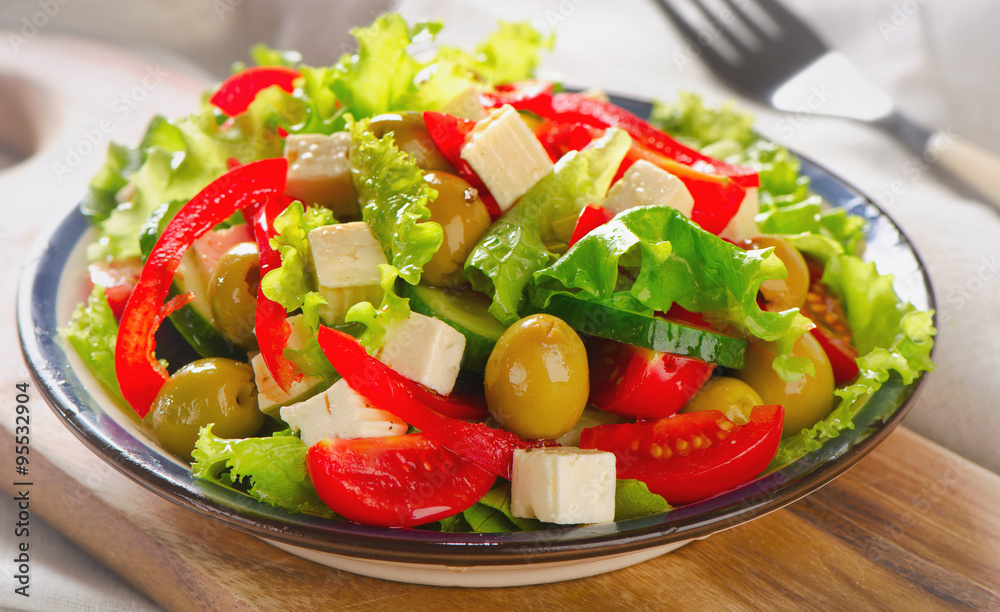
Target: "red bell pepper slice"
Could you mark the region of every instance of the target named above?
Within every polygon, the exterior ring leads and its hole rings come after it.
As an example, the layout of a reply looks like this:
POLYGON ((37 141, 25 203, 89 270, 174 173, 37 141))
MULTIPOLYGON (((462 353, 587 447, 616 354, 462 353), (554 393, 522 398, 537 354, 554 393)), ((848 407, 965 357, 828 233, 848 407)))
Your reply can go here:
POLYGON ((425 124, 432 139, 444 157, 453 165, 460 176, 475 188, 493 220, 501 215, 500 208, 482 180, 461 155, 461 149, 468 134, 474 129, 476 122, 471 120, 461 118, 445 113, 426 111, 423 113, 425 124))
POLYGON ((498 108, 506 104, 513 106, 518 109, 532 112, 540 116, 545 116, 550 113, 552 108, 553 86, 551 82, 541 81, 524 81, 516 83, 498 85, 491 91, 486 91, 479 94, 480 101, 486 108, 498 108))
POLYGON ((604 130, 578 123, 569 123, 547 119, 535 130, 535 134, 553 162, 557 162, 561 157, 570 151, 580 151, 594 140, 602 135, 604 130))
POLYGON ((615 214, 601 206, 593 204, 587 204, 581 211, 567 247, 571 247, 587 234, 608 222, 614 217, 615 214))
POLYGON ((638 145, 656 152, 687 166, 692 166, 710 173, 728 177, 743 188, 759 187, 759 177, 754 169, 734 165, 712 158, 682 144, 635 115, 611 103, 576 93, 561 93, 553 96, 552 103, 552 113, 548 118, 569 122, 575 122, 602 128, 617 127, 626 130, 638 145))
MULTIPOLYGON (((294 364, 284 357, 283 352, 287 345, 291 330, 286 318, 287 314, 285 308, 265 295, 262 288, 258 288, 255 319, 255 333, 264 363, 277 384, 288 394, 292 383, 302 379, 302 374, 298 372, 294 364)), ((244 213, 252 218, 255 241, 257 245, 262 278, 271 270, 278 268, 282 265, 280 254, 270 247, 270 239, 276 235, 273 225, 274 219, 290 205, 291 199, 285 196, 271 197, 262 205, 255 206, 256 209, 244 213)))
POLYGON ((539 444, 521 440, 515 433, 491 428, 481 423, 471 423, 443 416, 428 407, 415 389, 418 385, 369 355, 356 339, 342 332, 321 326, 318 337, 319 345, 335 369, 352 389, 370 401, 377 407, 393 414, 417 428, 435 442, 493 474, 510 480, 514 450, 521 448, 530 448, 539 444))
POLYGON ((684 504, 699 501, 736 487, 752 479, 766 469, 776 453, 781 436, 783 420, 783 408, 779 405, 755 406, 746 425, 735 425, 717 410, 680 414, 655 421, 618 425, 606 425, 583 429, 580 448, 595 448, 615 453, 617 478, 642 480, 651 492, 661 495, 671 504, 684 504))
POLYGON ((260 66, 248 68, 227 78, 208 101, 228 116, 232 117, 244 113, 260 91, 268 87, 276 85, 285 91, 290 93, 294 91, 294 81, 302 75, 292 68, 277 66, 260 66))
POLYGON ((458 513, 472 506, 493 486, 496 476, 465 460, 445 448, 424 433, 395 436, 346 440, 330 438, 320 442, 309 449, 307 456, 307 470, 320 499, 338 514, 348 519, 362 524, 392 527, 408 527, 427 523, 458 513))
MULTIPOLYGON (((168 377, 167 371, 155 356, 155 332, 166 315, 184 301, 175 299, 164 305, 175 272, 185 252, 197 238, 250 202, 280 195, 284 192, 288 160, 276 158, 256 162, 234 169, 212 182, 187 203, 169 223, 149 255, 124 311, 116 344, 116 371, 122 394, 140 417, 145 417, 160 389, 168 377)), ((185 294, 184 299, 190 299, 190 294, 185 294)))

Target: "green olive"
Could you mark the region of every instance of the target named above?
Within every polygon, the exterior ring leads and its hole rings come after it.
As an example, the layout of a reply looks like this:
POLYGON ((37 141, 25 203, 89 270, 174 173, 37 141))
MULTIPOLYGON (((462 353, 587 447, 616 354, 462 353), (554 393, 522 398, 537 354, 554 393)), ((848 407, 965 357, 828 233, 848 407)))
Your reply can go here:
POLYGON ((766 343, 756 342, 750 344, 744 368, 734 374, 758 392, 764 404, 780 404, 784 406, 784 418, 783 435, 797 433, 806 427, 810 427, 829 414, 834 405, 834 381, 830 361, 816 339, 809 333, 805 333, 796 342, 791 353, 792 357, 804 357, 809 359, 815 367, 815 375, 805 374, 796 380, 788 382, 779 377, 772 367, 775 356, 773 348, 766 343))
POLYGON ((425 174, 425 181, 439 193, 428 205, 431 212, 430 220, 441 225, 444 234, 441 246, 423 269, 423 280, 430 284, 440 286, 452 286, 466 283, 462 268, 469 254, 491 223, 490 215, 474 188, 459 176, 445 172, 433 171, 425 174))
POLYGON ((538 314, 523 318, 507 329, 501 336, 489 357, 485 371, 485 395, 491 415, 504 428, 528 439, 554 439, 570 431, 578 421, 586 405, 589 392, 589 374, 585 347, 576 332, 562 320, 547 314, 538 314))
POLYGON ((784 264, 789 274, 783 279, 773 279, 765 281, 760 288, 761 293, 766 301, 768 310, 778 312, 793 308, 800 308, 804 304, 810 285, 809 269, 805 260, 799 251, 784 239, 773 236, 764 236, 755 238, 750 242, 753 247, 760 249, 774 247, 774 253, 784 264))
POLYGON ((731 421, 736 424, 741 425, 748 423, 753 407, 764 404, 762 398, 754 389, 744 382, 732 377, 721 376, 710 379, 686 405, 681 411, 685 413, 712 410, 719 410, 731 421))
POLYGON ((217 328, 228 340, 241 347, 252 350, 257 348, 254 330, 256 307, 256 297, 261 278, 259 259, 256 246, 252 243, 242 243, 233 247, 219 259, 209 285, 208 294, 214 320, 217 328))
POLYGON ((369 129, 377 138, 381 138, 387 133, 392 132, 396 146, 400 150, 413 155, 416 165, 425 171, 436 170, 448 172, 455 172, 454 168, 442 154, 432 139, 424 121, 422 113, 414 111, 404 111, 402 112, 379 115, 373 118, 369 125, 369 129))
POLYGON ((252 436, 260 430, 266 418, 259 410, 253 370, 248 364, 222 358, 204 358, 185 365, 168 379, 157 395, 151 411, 153 431, 156 439, 163 448, 176 456, 189 460, 201 427, 214 423, 212 433, 224 438, 239 438, 252 436))

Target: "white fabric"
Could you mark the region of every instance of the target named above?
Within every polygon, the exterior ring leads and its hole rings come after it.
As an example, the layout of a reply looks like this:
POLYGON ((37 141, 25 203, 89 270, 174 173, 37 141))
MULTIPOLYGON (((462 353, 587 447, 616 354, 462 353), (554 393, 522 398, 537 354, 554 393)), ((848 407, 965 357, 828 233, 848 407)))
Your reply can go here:
MULTIPOLYGON (((1000 392, 1000 321, 1000 216, 986 205, 963 198, 929 171, 912 172, 912 153, 872 127, 818 116, 790 125, 784 116, 744 100, 740 103, 758 114, 759 129, 832 169, 876 198, 908 233, 927 264, 939 301, 940 333, 934 357, 938 365, 905 425, 995 471, 1000 471, 1000 457, 994 440, 1000 431, 1000 411, 995 409, 1000 392)), ((873 81, 885 88, 902 108, 926 124, 951 131, 993 151, 1000 151, 1000 70, 1000 38, 984 33, 983 25, 1000 23, 1000 4, 986 0, 846 0, 834 3, 787 0, 833 46, 844 52, 873 81)), ((593 86, 624 94, 672 99, 679 89, 696 90, 714 102, 735 97, 689 54, 673 27, 652 1, 510 0, 504 2, 415 0, 400 3, 407 18, 444 18, 447 24, 439 42, 472 45, 493 29, 496 19, 530 19, 536 26, 556 31, 557 47, 543 63, 544 72, 560 74, 567 84, 593 86)), ((50 19, 52 30, 83 32, 136 48, 170 50, 219 78, 233 59, 245 59, 245 48, 256 39, 304 51, 309 62, 329 63, 345 48, 344 32, 350 22, 363 22, 380 9, 378 2, 321 3, 317 0, 286 2, 279 11, 277 0, 137 2, 75 0, 50 19), (218 15, 219 3, 236 10, 218 15)), ((33 609, 72 610, 107 609, 147 609, 151 604, 42 526, 32 541, 52 544, 34 554, 35 586, 48 597, 32 601, 33 609)), ((22 18, 35 14, 42 4, 33 0, 11 0, 0 5, 0 21, 21 28, 22 18)), ((19 607, 7 588, 0 590, 0 606, 19 607)), ((0 550, 9 551, 9 530, 5 530, 0 550)))

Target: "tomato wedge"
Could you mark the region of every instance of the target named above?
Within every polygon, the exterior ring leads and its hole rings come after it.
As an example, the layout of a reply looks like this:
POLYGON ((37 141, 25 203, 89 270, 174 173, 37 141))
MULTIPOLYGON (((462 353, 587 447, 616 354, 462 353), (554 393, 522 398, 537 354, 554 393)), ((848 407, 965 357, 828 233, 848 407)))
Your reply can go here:
POLYGON ((126 304, 131 293, 138 281, 142 268, 142 264, 139 258, 118 260, 119 261, 93 263, 88 266, 88 272, 92 285, 99 285, 104 288, 107 301, 116 319, 120 319, 124 311, 126 304))
POLYGON ((640 418, 661 418, 675 414, 690 400, 711 376, 716 365, 696 358, 677 355, 595 337, 588 341, 588 360, 590 364, 591 388, 590 403, 603 410, 624 416, 640 418))
POLYGON ((321 500, 337 513, 349 520, 369 525, 392 527, 407 527, 431 522, 467 509, 479 500, 493 485, 495 476, 456 455, 421 433, 397 436, 346 440, 329 438, 310 448, 307 455, 307 468, 312 482, 321 500))
POLYGON ((816 325, 811 331, 831 362, 835 384, 839 386, 855 379, 860 372, 857 364, 858 352, 853 346, 851 332, 846 322, 846 315, 840 301, 826 286, 817 281, 811 284, 801 311, 807 317, 816 325))
POLYGON ((747 482, 762 472, 774 457, 780 441, 783 421, 783 408, 779 405, 755 406, 747 425, 736 426, 719 411, 707 411, 681 414, 651 422, 617 425, 607 425, 583 429, 580 448, 594 448, 614 453, 617 459, 617 477, 624 479, 637 479, 645 482, 651 491, 664 497, 668 503, 680 505, 703 500, 747 482))

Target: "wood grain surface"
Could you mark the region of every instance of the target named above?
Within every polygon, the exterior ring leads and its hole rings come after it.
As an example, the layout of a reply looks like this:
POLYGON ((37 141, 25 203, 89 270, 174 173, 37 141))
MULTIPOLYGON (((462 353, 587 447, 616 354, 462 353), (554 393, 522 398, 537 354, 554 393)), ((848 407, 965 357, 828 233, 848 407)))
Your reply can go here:
MULTIPOLYGON (((358 610, 388 608, 408 610, 577 609, 888 609, 893 610, 1000 609, 1000 478, 902 428, 840 479, 792 506, 638 566, 587 579, 538 586, 502 589, 460 589, 407 585, 356 576, 300 560, 257 539, 204 519, 136 485, 94 456, 57 419, 32 387, 31 510, 168 610, 358 610)), ((50 151, 49 157, 23 163, 17 174, 0 172, 5 227, 0 230, 0 296, 0 488, 12 495, 15 383, 30 381, 17 348, 14 318, 15 275, 31 237, 46 220, 24 204, 39 201, 52 204, 48 218, 74 204, 65 194, 78 194, 100 159, 89 158, 65 181, 55 182, 51 164, 79 142, 80 134, 51 127, 27 147, 50 151)), ((98 66, 115 68, 120 88, 128 88, 148 67, 94 47, 75 48, 65 40, 40 40, 6 67, 38 65, 63 65, 65 74, 44 87, 91 87, 98 66), (80 69, 66 69, 68 58, 77 58, 80 69)), ((163 104, 174 112, 202 84, 175 80, 163 83, 159 99, 168 92, 175 97, 163 104)), ((117 124, 116 140, 134 141, 146 118, 135 115, 117 124)), ((96 119, 107 102, 93 101, 96 119)))

